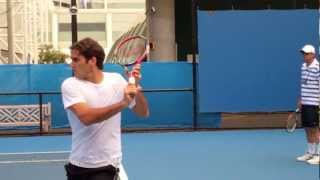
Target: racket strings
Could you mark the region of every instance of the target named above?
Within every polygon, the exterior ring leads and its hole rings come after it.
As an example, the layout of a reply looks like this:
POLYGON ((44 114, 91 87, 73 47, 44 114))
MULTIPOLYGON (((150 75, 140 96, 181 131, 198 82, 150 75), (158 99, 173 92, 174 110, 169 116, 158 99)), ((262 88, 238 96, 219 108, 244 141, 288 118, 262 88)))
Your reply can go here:
POLYGON ((141 56, 144 56, 146 49, 146 40, 145 40, 141 38, 134 38, 123 43, 119 43, 121 46, 117 48, 111 62, 112 63, 123 65, 131 65, 135 64, 136 61, 140 59, 141 56))

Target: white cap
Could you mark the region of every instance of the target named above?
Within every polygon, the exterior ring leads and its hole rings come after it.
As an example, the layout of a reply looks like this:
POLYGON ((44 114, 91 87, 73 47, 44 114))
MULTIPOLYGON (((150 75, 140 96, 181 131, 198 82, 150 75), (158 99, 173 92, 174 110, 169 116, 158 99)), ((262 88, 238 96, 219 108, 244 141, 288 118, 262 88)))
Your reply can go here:
POLYGON ((300 51, 300 52, 305 53, 310 53, 315 54, 315 48, 311 45, 308 44, 304 46, 300 51))

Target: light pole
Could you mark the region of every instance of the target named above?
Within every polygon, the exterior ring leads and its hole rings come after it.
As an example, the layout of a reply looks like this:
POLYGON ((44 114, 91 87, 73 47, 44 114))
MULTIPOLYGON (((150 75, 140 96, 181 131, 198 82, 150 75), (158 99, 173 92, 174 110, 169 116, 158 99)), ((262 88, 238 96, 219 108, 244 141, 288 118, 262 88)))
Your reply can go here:
POLYGON ((71 15, 71 25, 72 39, 72 43, 73 45, 76 41, 77 43, 78 38, 77 31, 77 5, 76 0, 71 0, 71 5, 70 9, 71 15))
POLYGON ((197 9, 197 0, 191 0, 191 19, 192 41, 192 60, 193 84, 193 129, 196 130, 197 130, 198 126, 198 90, 197 83, 198 85, 197 76, 197 64, 196 60, 197 50, 196 44, 197 46, 196 37, 197 25, 196 21, 197 9))

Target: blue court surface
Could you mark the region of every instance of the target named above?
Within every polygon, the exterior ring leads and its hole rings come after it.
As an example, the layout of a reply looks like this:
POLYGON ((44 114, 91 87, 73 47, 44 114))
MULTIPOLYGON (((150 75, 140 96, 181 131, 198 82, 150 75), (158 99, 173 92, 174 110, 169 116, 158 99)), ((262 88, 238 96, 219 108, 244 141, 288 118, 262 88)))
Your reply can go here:
MULTIPOLYGON (((311 165, 301 162, 295 161, 295 157, 304 152, 305 146, 303 130, 299 130, 292 134, 288 134, 283 130, 243 130, 239 131, 221 131, 199 132, 178 132, 156 133, 128 133, 123 135, 124 165, 130 180, 220 180, 315 180, 319 179, 319 166, 311 165)), ((0 172, 1 180, 19 180, 23 179, 32 180, 66 180, 63 166, 70 150, 71 136, 36 136, 34 137, 0 137, 0 172)))

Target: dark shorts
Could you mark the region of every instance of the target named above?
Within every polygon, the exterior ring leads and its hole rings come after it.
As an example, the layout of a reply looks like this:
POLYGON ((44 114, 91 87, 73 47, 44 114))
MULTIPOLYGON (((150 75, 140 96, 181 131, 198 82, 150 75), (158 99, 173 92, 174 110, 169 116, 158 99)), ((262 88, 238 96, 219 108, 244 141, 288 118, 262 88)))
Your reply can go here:
POLYGON ((305 127, 313 128, 314 127, 319 127, 319 106, 307 105, 302 105, 301 114, 302 126, 305 127))
POLYGON ((68 180, 117 180, 119 169, 112 166, 111 165, 103 167, 95 168, 85 168, 76 166, 70 163, 69 163, 65 165, 65 169, 67 174, 68 180))

